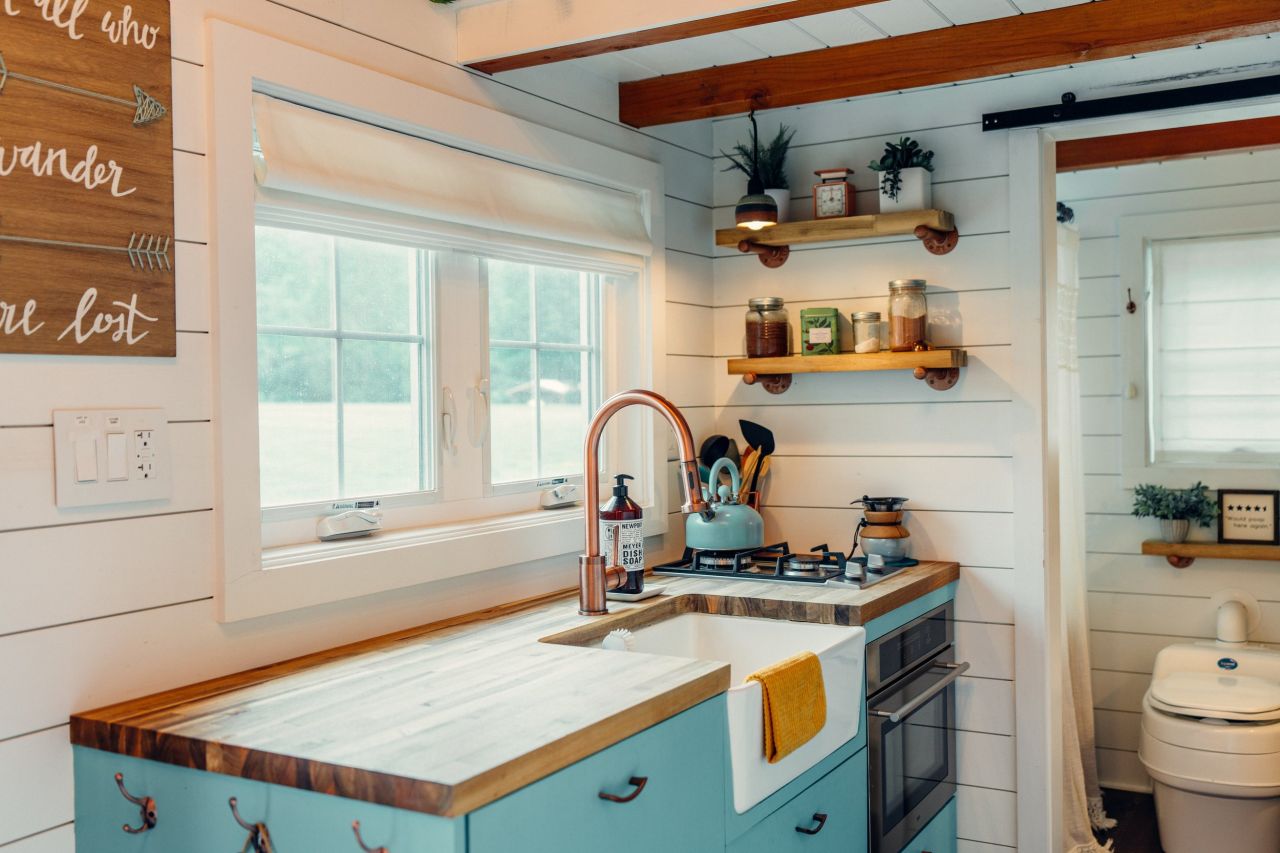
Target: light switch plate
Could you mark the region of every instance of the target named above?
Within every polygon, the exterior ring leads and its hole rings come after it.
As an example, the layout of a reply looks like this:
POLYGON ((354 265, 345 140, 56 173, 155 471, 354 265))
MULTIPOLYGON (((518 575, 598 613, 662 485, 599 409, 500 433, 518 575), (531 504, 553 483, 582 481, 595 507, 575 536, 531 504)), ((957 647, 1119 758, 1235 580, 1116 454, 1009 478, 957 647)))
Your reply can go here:
POLYGON ((57 410, 53 412, 54 432, 56 504, 59 508, 95 506, 148 501, 162 501, 171 498, 170 454, 167 422, 163 408, 94 410, 57 410), (87 449, 94 453, 96 468, 94 479, 85 482, 85 471, 77 472, 77 448, 81 453, 81 467, 84 467, 87 449))

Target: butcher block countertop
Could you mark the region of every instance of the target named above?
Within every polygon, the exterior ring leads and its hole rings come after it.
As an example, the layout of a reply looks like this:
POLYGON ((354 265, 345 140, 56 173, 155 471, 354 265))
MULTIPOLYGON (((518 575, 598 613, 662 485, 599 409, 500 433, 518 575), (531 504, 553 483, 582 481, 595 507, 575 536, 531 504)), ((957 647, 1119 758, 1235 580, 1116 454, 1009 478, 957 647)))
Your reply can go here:
POLYGON ((723 663, 632 653, 623 666, 617 652, 568 645, 604 636, 611 629, 651 623, 681 612, 705 612, 859 626, 959 578, 957 563, 922 562, 864 590, 803 584, 661 577, 665 595, 635 604, 611 603, 609 617, 579 617, 574 590, 471 614, 72 716, 71 737, 76 745, 444 816, 464 815, 729 689, 729 667, 723 663))

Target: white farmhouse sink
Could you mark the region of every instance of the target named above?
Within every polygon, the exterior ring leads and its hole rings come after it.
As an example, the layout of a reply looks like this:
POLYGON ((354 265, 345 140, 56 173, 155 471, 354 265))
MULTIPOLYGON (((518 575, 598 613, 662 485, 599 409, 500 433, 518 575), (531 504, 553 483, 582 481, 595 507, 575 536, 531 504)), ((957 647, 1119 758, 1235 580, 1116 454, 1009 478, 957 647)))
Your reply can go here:
POLYGON ((730 666, 730 687, 727 697, 728 729, 734 809, 741 814, 822 760, 858 733, 862 700, 865 630, 860 628, 747 617, 686 613, 634 630, 634 652, 727 662, 730 666), (827 703, 826 726, 811 740, 774 765, 768 763, 763 754, 762 690, 758 682, 743 682, 750 673, 804 651, 816 652, 821 662, 827 703))

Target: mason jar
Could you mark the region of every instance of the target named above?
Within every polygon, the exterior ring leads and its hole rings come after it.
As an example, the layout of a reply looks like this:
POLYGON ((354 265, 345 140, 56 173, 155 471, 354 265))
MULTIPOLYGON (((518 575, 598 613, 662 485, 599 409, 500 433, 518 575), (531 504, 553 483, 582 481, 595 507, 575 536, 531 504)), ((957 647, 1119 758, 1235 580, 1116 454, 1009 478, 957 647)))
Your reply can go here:
POLYGON ((745 319, 746 345, 747 356, 751 358, 784 357, 790 354, 789 339, 789 319, 782 297, 757 297, 749 300, 745 319))
POLYGON ((890 349, 894 351, 911 351, 920 346, 927 346, 928 316, 925 279, 901 279, 890 282, 889 315, 889 327, 890 349))
POLYGON ((880 351, 880 336, 881 316, 880 312, 872 311, 852 313, 851 318, 855 345, 854 349, 855 353, 871 353, 880 351))

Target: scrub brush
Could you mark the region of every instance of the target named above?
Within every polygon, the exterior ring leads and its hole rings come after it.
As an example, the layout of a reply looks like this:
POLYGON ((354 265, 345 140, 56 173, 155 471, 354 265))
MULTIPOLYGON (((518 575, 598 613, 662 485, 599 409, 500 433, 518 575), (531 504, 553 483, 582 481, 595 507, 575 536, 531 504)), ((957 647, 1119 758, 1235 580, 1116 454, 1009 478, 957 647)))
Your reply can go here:
POLYGON ((612 650, 633 651, 635 647, 635 640, 634 635, 630 630, 623 628, 613 630, 602 640, 601 648, 612 650))

